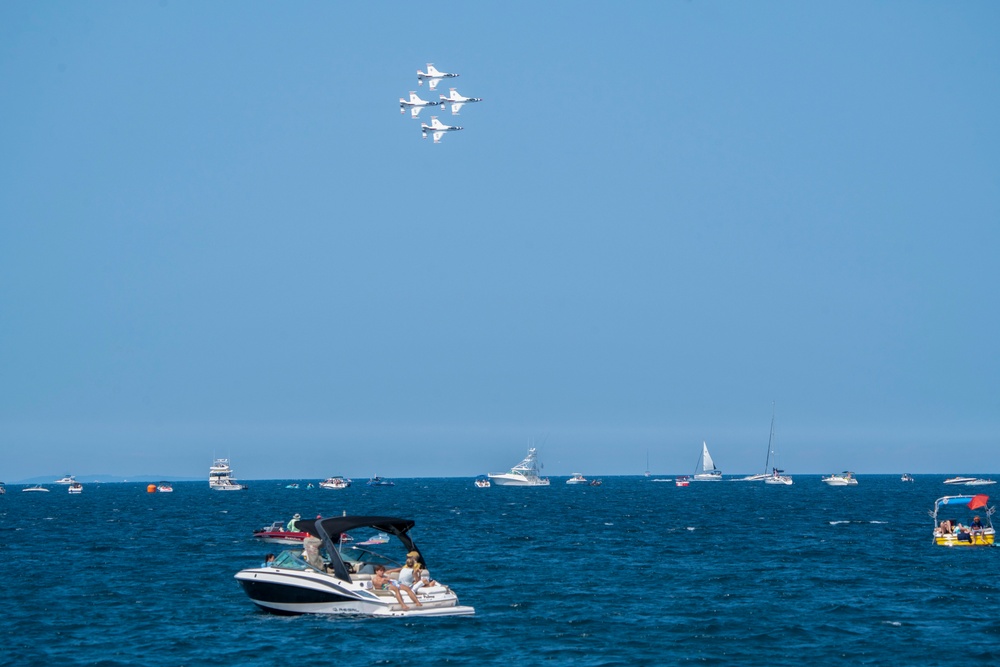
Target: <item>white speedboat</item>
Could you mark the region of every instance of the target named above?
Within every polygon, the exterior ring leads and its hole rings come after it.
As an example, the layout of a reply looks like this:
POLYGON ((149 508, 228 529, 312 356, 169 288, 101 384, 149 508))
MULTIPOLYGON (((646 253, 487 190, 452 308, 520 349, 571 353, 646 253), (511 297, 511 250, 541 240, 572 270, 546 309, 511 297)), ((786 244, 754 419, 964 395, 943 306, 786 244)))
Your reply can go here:
POLYGON ((686 475, 682 475, 675 478, 675 485, 679 487, 688 487, 690 482, 690 477, 686 475))
POLYGON ((858 485, 858 481, 852 472, 845 471, 845 472, 838 474, 834 473, 827 477, 822 478, 823 482, 831 486, 847 486, 858 485))
POLYGON ((583 484, 589 484, 589 481, 580 473, 573 473, 571 478, 566 481, 566 484, 572 485, 583 484))
POLYGON ((989 479, 980 479, 978 478, 964 483, 965 486, 978 486, 991 485, 997 483, 993 480, 989 479))
POLYGON ((475 479, 474 483, 477 488, 491 488, 491 483, 486 476, 480 476, 475 479))
POLYGON ((232 470, 227 459, 216 459, 210 469, 210 476, 209 481, 210 489, 218 491, 235 491, 246 490, 248 486, 237 483, 232 476, 232 470))
POLYGON ((49 492, 50 490, 46 488, 39 485, 28 487, 22 489, 22 492, 49 492))
POLYGON ((963 485, 976 480, 977 479, 973 477, 969 477, 957 476, 944 480, 943 484, 963 484, 963 485))
POLYGON ((374 567, 380 564, 392 569, 402 564, 408 554, 416 552, 418 562, 426 565, 426 561, 408 534, 414 524, 413 520, 376 516, 345 516, 313 520, 299 520, 296 528, 306 531, 317 545, 311 550, 308 538, 304 550, 283 551, 267 568, 256 567, 242 570, 234 575, 255 605, 269 612, 284 615, 307 614, 324 614, 385 617, 450 616, 475 614, 474 607, 459 605, 458 597, 450 587, 441 584, 419 588, 415 593, 420 605, 414 604, 404 592, 402 605, 391 590, 373 589, 371 579, 374 567), (379 531, 395 538, 385 542, 345 544, 343 536, 353 532, 358 535, 379 531))
POLYGON ((63 478, 53 481, 57 484, 71 485, 77 482, 74 476, 67 473, 63 478))
POLYGON ((75 482, 68 487, 68 493, 73 494, 81 494, 83 491, 83 486, 80 482, 75 482))
POLYGON ((540 477, 539 472, 543 465, 538 463, 536 449, 533 447, 528 449, 527 457, 506 473, 489 473, 488 476, 490 481, 498 486, 550 486, 549 478, 540 477))
POLYGON ((707 443, 703 441, 703 449, 695 473, 691 478, 695 481, 722 481, 722 471, 716 467, 707 447, 707 443))
POLYGON ((173 491, 172 485, 168 482, 159 482, 156 487, 157 492, 164 493, 172 493, 173 491))
POLYGON ((914 480, 913 476, 908 473, 903 473, 901 477, 901 481, 906 482, 913 482, 914 480))
POLYGON ((330 477, 319 483, 320 488, 338 490, 346 489, 351 486, 352 481, 338 476, 330 477))

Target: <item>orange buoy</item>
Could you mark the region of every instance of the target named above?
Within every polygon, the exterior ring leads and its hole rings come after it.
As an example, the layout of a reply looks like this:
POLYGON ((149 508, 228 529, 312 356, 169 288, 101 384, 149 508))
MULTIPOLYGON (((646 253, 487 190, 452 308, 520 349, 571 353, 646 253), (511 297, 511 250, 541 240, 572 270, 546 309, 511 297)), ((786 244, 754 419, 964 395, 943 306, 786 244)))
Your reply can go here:
POLYGON ((154 484, 149 484, 147 487, 147 493, 155 493, 157 489, 156 485, 154 484))

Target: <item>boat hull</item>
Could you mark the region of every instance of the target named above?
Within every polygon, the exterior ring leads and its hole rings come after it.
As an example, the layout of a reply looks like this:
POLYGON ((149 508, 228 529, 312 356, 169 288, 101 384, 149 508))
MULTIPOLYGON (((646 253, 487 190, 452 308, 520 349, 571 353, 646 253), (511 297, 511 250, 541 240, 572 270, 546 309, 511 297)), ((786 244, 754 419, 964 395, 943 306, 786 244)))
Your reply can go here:
POLYGON ((957 535, 952 534, 944 535, 934 535, 934 544, 941 546, 959 547, 980 546, 993 546, 995 535, 993 531, 986 531, 970 536, 972 540, 960 540, 957 535))
POLYGON ((403 609, 389 591, 375 591, 365 587, 366 581, 348 582, 314 571, 307 572, 272 568, 254 568, 239 572, 235 576, 252 602, 265 611, 280 615, 316 614, 396 617, 473 615, 474 608, 457 604, 457 596, 445 586, 435 586, 426 593, 422 589, 418 594, 422 607, 408 603, 408 609, 403 609))
POLYGON ((529 478, 522 476, 507 474, 497 474, 499 475, 490 474, 489 479, 492 484, 499 486, 518 486, 522 487, 539 486, 550 486, 549 480, 545 478, 529 478))
POLYGON ((698 473, 693 476, 693 481, 722 481, 722 476, 721 472, 717 474, 713 473, 698 473))

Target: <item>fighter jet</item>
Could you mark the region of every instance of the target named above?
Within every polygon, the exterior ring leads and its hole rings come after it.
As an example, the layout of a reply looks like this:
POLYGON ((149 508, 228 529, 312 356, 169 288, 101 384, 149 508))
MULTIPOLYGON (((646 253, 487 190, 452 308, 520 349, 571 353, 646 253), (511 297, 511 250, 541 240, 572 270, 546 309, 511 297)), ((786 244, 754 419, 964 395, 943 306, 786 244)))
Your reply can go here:
POLYGON ((400 97, 400 112, 401 114, 405 113, 405 108, 410 107, 411 113, 411 117, 415 119, 418 118, 420 112, 424 107, 431 106, 436 106, 442 103, 423 100, 416 95, 415 91, 410 91, 408 100, 400 97))
POLYGON ((452 131, 462 130, 464 127, 446 125, 440 122, 436 116, 432 116, 430 125, 423 123, 421 124, 422 130, 422 137, 426 139, 428 131, 432 132, 433 139, 433 143, 440 143, 441 138, 445 132, 452 131))
POLYGON ((459 94, 455 88, 449 88, 449 96, 441 95, 440 94, 441 104, 443 108, 447 103, 451 103, 451 109, 452 115, 458 115, 461 108, 464 104, 482 101, 482 98, 469 97, 465 97, 459 94))
POLYGON ((438 71, 433 65, 432 63, 427 63, 427 72, 417 71, 418 81, 418 85, 422 85, 424 79, 429 79, 429 89, 434 91, 440 79, 458 77, 460 74, 442 72, 438 71))

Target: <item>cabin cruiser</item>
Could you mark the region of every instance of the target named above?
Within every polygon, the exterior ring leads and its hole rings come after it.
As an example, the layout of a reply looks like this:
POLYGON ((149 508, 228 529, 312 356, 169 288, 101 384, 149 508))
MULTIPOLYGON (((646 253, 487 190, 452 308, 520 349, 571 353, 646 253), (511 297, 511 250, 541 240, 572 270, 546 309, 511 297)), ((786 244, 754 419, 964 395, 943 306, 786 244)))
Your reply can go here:
POLYGON ((80 482, 75 482, 68 487, 68 493, 73 494, 81 494, 83 491, 83 486, 80 482))
POLYGON ((528 449, 527 457, 506 473, 488 473, 489 480, 498 486, 550 486, 550 480, 539 476, 539 471, 543 466, 538 463, 536 449, 533 447, 528 449))
POLYGON ((334 477, 330 477, 319 483, 320 488, 338 490, 346 489, 351 486, 352 480, 337 476, 336 476, 334 477))
POLYGON ((54 483, 58 484, 71 485, 77 482, 74 475, 67 474, 62 478, 54 481, 54 483))
POLYGON ((933 540, 936 545, 945 546, 990 546, 994 544, 995 533, 992 523, 992 516, 995 512, 995 507, 988 507, 989 497, 983 493, 977 495, 945 496, 935 501, 934 509, 929 513, 933 520, 933 540), (958 517, 960 512, 968 523, 965 527, 958 517), (979 518, 985 515, 985 523, 979 518))
POLYGON ((234 576, 257 607, 276 614, 289 615, 310 613, 394 617, 472 615, 475 611, 473 607, 459 605, 458 597, 450 587, 439 584, 417 588, 415 593, 420 604, 401 605, 392 590, 373 589, 371 581, 375 566, 397 567, 413 552, 420 563, 427 563, 408 534, 415 524, 412 520, 379 516, 344 516, 312 520, 300 520, 296 526, 309 534, 302 550, 283 551, 270 566, 243 569, 234 576), (375 531, 394 537, 386 542, 368 540, 347 544, 343 536, 352 532, 360 536, 375 531))
POLYGON ((210 476, 209 481, 210 489, 218 491, 234 491, 245 490, 249 487, 238 483, 232 477, 232 470, 227 459, 216 459, 210 469, 210 476))
POLYGON ((579 484, 589 484, 588 480, 580 473, 573 473, 571 478, 566 481, 566 484, 574 485, 579 484))
POLYGON ((844 473, 838 474, 834 473, 827 477, 821 478, 823 482, 831 486, 847 486, 858 485, 858 481, 852 472, 845 471, 844 473))

